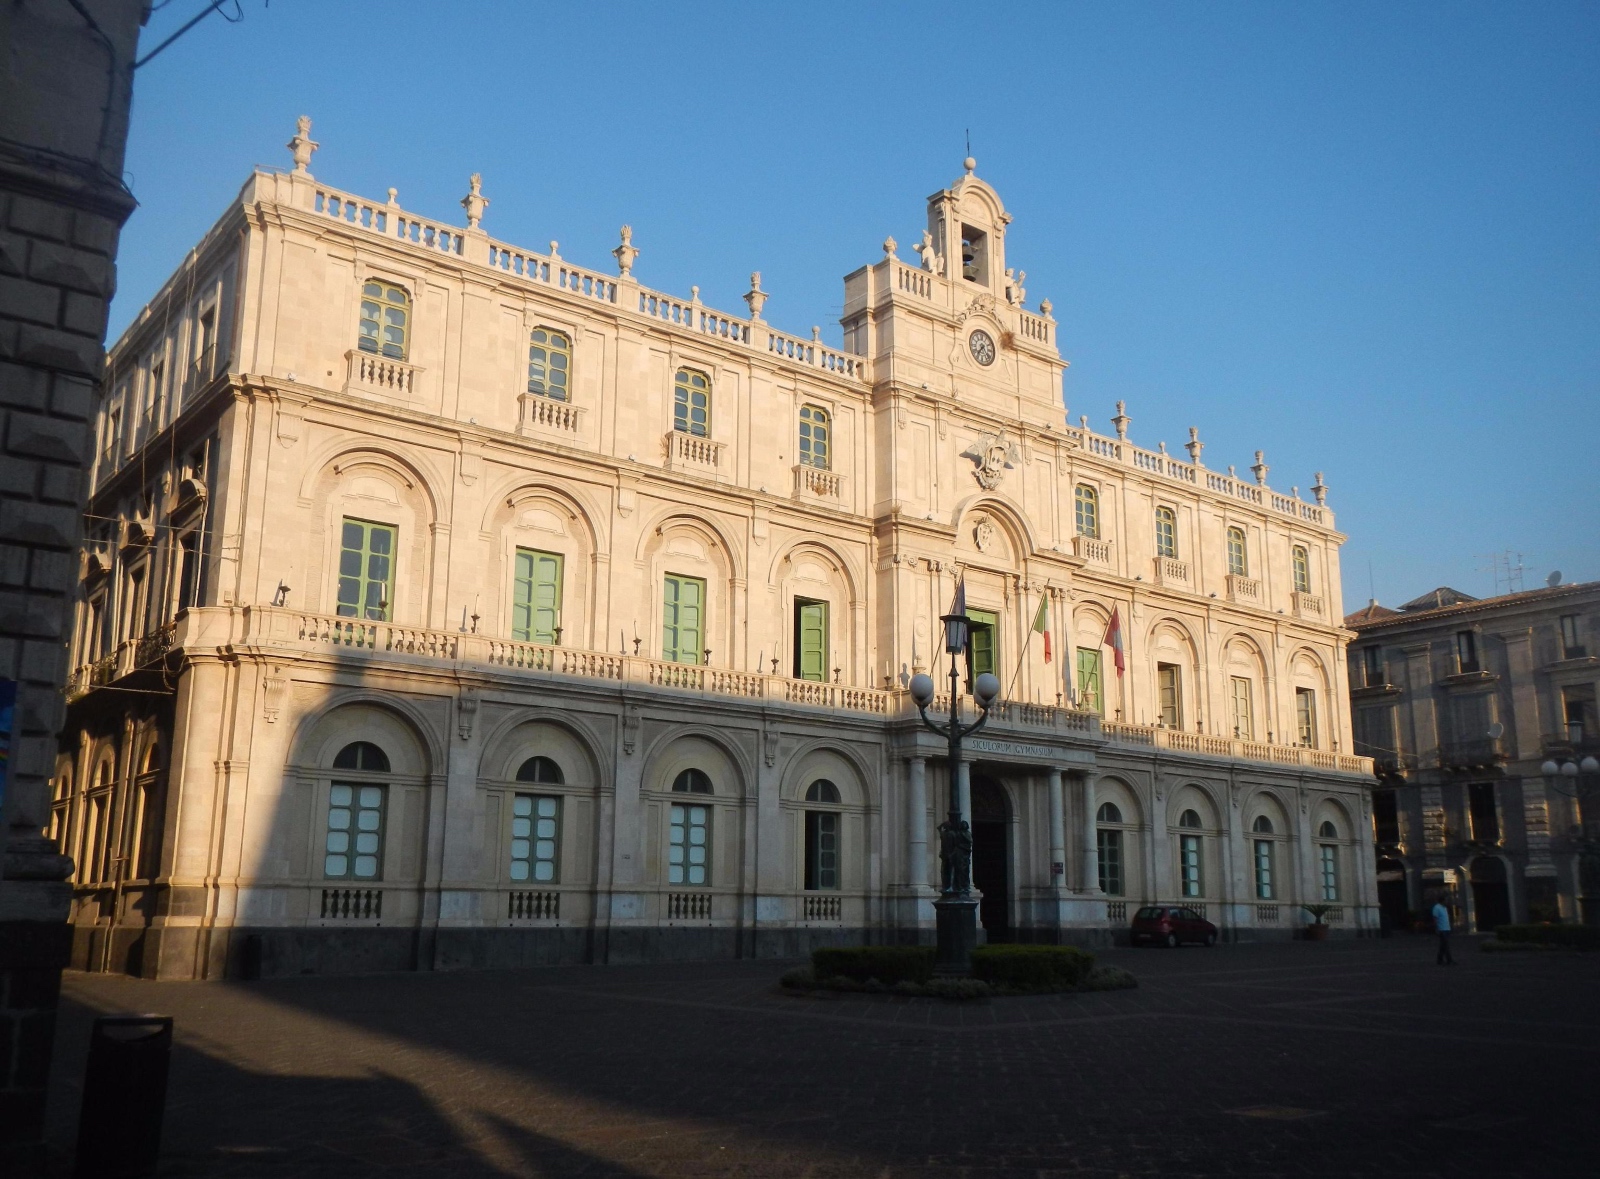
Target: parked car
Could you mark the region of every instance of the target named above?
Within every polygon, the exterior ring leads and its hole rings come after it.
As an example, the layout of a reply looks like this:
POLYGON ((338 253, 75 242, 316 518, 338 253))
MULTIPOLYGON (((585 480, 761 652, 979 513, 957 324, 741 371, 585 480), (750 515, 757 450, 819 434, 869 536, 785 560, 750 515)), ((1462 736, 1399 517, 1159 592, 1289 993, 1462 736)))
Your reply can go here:
POLYGON ((1132 920, 1130 939, 1132 945, 1161 945, 1172 948, 1186 942, 1214 946, 1218 937, 1218 928, 1192 909, 1180 906, 1147 906, 1139 909, 1132 920))

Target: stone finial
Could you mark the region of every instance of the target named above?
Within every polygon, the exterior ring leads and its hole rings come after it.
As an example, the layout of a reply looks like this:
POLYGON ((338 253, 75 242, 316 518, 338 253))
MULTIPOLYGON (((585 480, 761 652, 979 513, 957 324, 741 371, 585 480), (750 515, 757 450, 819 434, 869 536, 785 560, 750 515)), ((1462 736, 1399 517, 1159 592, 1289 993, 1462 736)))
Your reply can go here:
POLYGON ((1042 316, 1047 319, 1053 320, 1053 302, 1047 298, 1042 300, 1039 305, 1039 309, 1042 316))
POLYGON ((1080 415, 1080 428, 1088 431, 1089 425, 1089 420, 1087 415, 1080 415))
POLYGON ((743 297, 750 311, 751 319, 760 320, 762 309, 768 297, 767 293, 761 291, 761 276, 759 271, 752 273, 750 277, 751 288, 743 297))
POLYGON ((975 158, 969 155, 964 159, 963 164, 965 174, 969 176, 975 174, 976 162, 975 158))
POLYGON ((469 230, 478 230, 483 213, 490 203, 489 199, 482 196, 481 191, 482 178, 480 173, 473 173, 469 178, 469 194, 460 201, 467 214, 467 226, 469 230))
POLYGON ((619 274, 623 277, 629 277, 634 263, 639 255, 639 250, 632 245, 632 231, 631 226, 625 224, 620 227, 620 244, 611 251, 619 266, 619 274))
POLYGON ((1165 457, 1167 454, 1166 445, 1164 441, 1160 441, 1158 444, 1158 450, 1161 455, 1165 457))
POLYGON ((814 325, 811 330, 813 343, 820 343, 820 326, 814 325))
POLYGON ((1117 400, 1116 405, 1117 413, 1111 420, 1119 440, 1126 441, 1128 428, 1131 418, 1125 413, 1125 400, 1117 400))
POLYGON ((1250 468, 1258 485, 1265 485, 1269 467, 1265 462, 1263 450, 1256 450, 1255 455, 1256 462, 1250 468))
POLYGON ((1297 501, 1299 498, 1299 489, 1297 485, 1291 487, 1291 497, 1297 501))
POLYGON ((1315 482, 1311 489, 1318 505, 1325 505, 1327 500, 1328 488, 1324 481, 1324 473, 1318 470, 1315 474, 1315 482))
POLYGON ((294 173, 309 176, 309 165, 313 153, 321 146, 310 138, 311 118, 303 115, 298 117, 296 134, 286 145, 291 151, 294 164, 294 173))
POLYGON ((898 244, 896 240, 893 236, 888 236, 883 243, 883 247, 884 254, 887 259, 895 259, 895 254, 898 244))
POLYGON ((397 188, 391 187, 387 189, 387 207, 392 208, 398 208, 397 193, 397 188))
POLYGON ((691 285, 691 303, 698 305, 700 302, 700 287, 697 285, 691 285))
POLYGON ((559 244, 557 240, 549 240, 549 255, 552 260, 559 260, 558 248, 559 244))
POLYGON ((1189 430, 1189 441, 1185 444, 1185 448, 1189 454, 1191 460, 1197 467, 1201 465, 1201 454, 1205 445, 1199 440, 1198 428, 1191 426, 1189 430))
POLYGON ((1228 467, 1228 474, 1230 478, 1236 478, 1236 469, 1235 465, 1231 464, 1228 467))

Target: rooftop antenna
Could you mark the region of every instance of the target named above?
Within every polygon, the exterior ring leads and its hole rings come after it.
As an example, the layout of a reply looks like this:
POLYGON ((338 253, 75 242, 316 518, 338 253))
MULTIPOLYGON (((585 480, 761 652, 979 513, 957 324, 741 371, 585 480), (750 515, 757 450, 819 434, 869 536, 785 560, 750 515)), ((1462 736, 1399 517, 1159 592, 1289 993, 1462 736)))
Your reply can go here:
POLYGON ((1375 582, 1373 570, 1373 562, 1370 556, 1368 561, 1369 569, 1369 599, 1376 603, 1375 586, 1375 582))
POLYGON ((971 157, 970 134, 970 128, 967 128, 965 134, 965 138, 966 148, 965 155, 971 157))

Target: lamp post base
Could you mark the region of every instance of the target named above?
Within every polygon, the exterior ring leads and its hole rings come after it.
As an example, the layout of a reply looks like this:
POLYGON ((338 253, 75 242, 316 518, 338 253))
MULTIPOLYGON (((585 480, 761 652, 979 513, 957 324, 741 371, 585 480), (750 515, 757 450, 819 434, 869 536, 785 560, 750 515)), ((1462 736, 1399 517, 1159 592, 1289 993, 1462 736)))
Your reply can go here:
POLYGON ((936 914, 936 929, 937 937, 934 975, 941 977, 968 977, 971 973, 971 954, 977 943, 977 924, 978 900, 972 897, 942 896, 932 903, 936 914))

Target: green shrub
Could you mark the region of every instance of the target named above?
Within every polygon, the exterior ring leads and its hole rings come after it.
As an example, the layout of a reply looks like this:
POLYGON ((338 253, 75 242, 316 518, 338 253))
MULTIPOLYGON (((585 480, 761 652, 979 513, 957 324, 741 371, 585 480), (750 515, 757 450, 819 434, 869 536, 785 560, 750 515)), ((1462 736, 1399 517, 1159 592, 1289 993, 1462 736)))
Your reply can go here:
POLYGON ((1502 925, 1495 930, 1497 939, 1504 942, 1530 943, 1584 950, 1600 950, 1600 927, 1568 924, 1502 925))
POLYGON ((841 976, 863 984, 871 978, 887 987, 906 981, 921 983, 932 977, 934 948, 919 946, 823 947, 812 952, 813 975, 821 981, 841 976))
POLYGON ((1094 969, 1094 956, 1086 950, 1072 946, 1036 945, 987 945, 976 948, 972 955, 973 976, 995 986, 1025 991, 1055 991, 1074 987, 1087 980, 1094 969))

